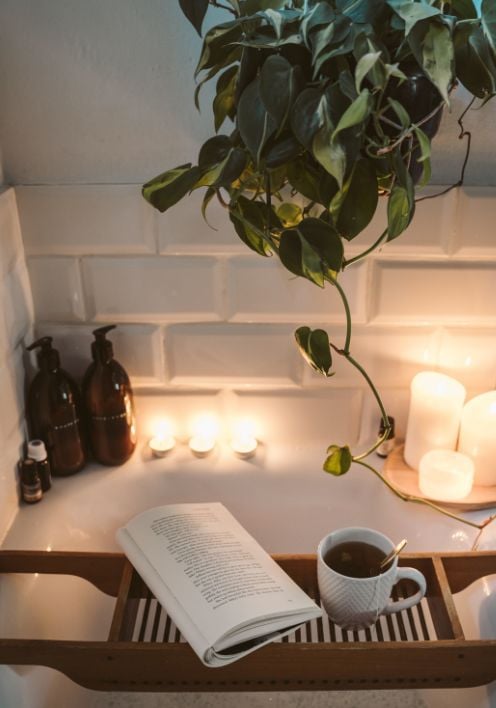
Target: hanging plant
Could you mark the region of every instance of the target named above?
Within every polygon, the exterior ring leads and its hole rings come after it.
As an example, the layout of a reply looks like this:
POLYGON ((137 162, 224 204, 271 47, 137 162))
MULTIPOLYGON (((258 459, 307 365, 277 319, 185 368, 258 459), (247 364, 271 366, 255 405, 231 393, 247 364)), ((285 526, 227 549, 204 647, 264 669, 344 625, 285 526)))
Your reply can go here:
POLYGON ((363 460, 385 440, 390 430, 387 414, 374 384, 351 354, 351 317, 346 295, 339 282, 343 270, 404 233, 415 213, 415 186, 425 186, 430 180, 431 140, 438 129, 443 107, 449 106, 451 92, 459 82, 482 104, 496 93, 496 4, 491 0, 272 0, 178 0, 182 10, 200 35, 208 7, 224 8, 227 21, 206 31, 196 73, 196 106, 203 83, 216 79, 216 93, 213 103, 214 135, 200 148, 196 165, 184 164, 167 171, 143 185, 143 196, 162 213, 195 190, 204 187, 203 216, 213 198, 227 208, 235 233, 252 250, 263 257, 276 256, 287 270, 319 286, 334 286, 341 297, 346 318, 346 333, 341 346, 329 341, 326 331, 300 327, 296 332, 296 342, 308 363, 325 377, 332 376, 333 355, 343 356, 361 373, 375 397, 383 420, 384 434, 363 454, 352 454, 348 446, 330 445, 323 469, 341 476, 355 461, 378 473, 363 460), (379 198, 387 200, 387 221, 372 247, 357 255, 347 258, 346 245, 367 227, 376 212, 379 198))

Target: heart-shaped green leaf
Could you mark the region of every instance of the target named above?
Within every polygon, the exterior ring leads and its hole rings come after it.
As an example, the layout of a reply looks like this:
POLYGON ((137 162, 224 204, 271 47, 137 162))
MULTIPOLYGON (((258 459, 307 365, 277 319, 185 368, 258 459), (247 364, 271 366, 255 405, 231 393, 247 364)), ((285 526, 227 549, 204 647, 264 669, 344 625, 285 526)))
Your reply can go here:
POLYGON ((328 455, 323 465, 323 470, 336 476, 340 476, 349 471, 352 463, 352 455, 349 447, 347 446, 340 447, 336 445, 330 445, 327 451, 328 455))
POLYGON ((263 149, 267 141, 276 130, 278 126, 275 120, 267 110, 263 102, 260 91, 261 79, 259 75, 244 91, 239 101, 237 113, 237 123, 239 131, 244 142, 251 154, 256 164, 259 164, 263 149))
POLYGON ((310 217, 301 221, 297 228, 299 232, 317 254, 323 263, 324 268, 337 272, 341 269, 343 258, 343 244, 339 235, 331 224, 326 223, 319 219, 310 217))
POLYGON ((299 276, 306 278, 320 287, 324 287, 324 267, 322 263, 321 258, 304 238, 298 230, 294 229, 286 229, 281 235, 278 254, 282 264, 291 272, 299 276))
POLYGON ((175 204, 194 188, 201 174, 200 169, 196 166, 192 167, 190 163, 177 167, 161 174, 151 180, 144 185, 142 189, 142 194, 145 199, 162 213, 175 204))
POLYGON ((408 226, 412 219, 415 208, 415 203, 412 199, 408 189, 401 185, 395 184, 389 196, 387 209, 388 219, 388 233, 387 240, 391 241, 401 234, 408 226))
POLYGON ((310 48, 310 33, 317 28, 324 26, 328 26, 335 18, 335 12, 328 2, 322 1, 316 3, 310 10, 301 24, 300 29, 302 36, 307 47, 310 48))
POLYGON ((209 5, 209 0, 179 0, 179 4, 184 14, 196 30, 201 37, 201 29, 204 18, 209 5))
POLYGON ((496 52, 496 5, 494 0, 482 0, 481 7, 481 16, 483 29, 486 36, 489 40, 494 51, 496 52))
POLYGON ((202 71, 219 66, 221 69, 227 57, 231 55, 234 51, 241 55, 241 48, 233 45, 241 38, 242 30, 238 22, 234 21, 221 24, 210 29, 205 36, 199 61, 195 71, 195 77, 202 71))
MULTIPOLYGON (((235 203, 231 203, 229 208, 230 218, 238 235, 245 244, 260 255, 267 256, 271 254, 271 247, 267 235, 267 205, 261 202, 252 201, 242 196, 240 196, 235 203)), ((272 217, 280 227, 280 225, 274 213, 272 217)))
POLYGON ((418 185, 420 187, 425 186, 429 182, 431 174, 430 158, 431 152, 431 144, 428 136, 420 128, 416 127, 414 130, 415 135, 418 146, 419 155, 417 158, 417 162, 422 163, 423 169, 422 175, 418 185))
POLYGON ((232 147, 232 143, 229 137, 225 135, 219 135, 211 138, 203 144, 200 150, 198 158, 198 165, 202 170, 217 165, 225 159, 232 147))
POLYGON ((227 117, 233 118, 235 114, 235 94, 236 82, 238 74, 238 66, 232 66, 222 73, 217 82, 216 89, 216 95, 213 102, 214 122, 216 133, 226 118, 227 117))
POLYGON ((283 202, 277 209, 277 215, 285 229, 297 226, 302 221, 302 210, 300 206, 296 204, 288 202, 283 202))
POLYGON ((302 150, 302 146, 293 135, 289 134, 281 137, 274 141, 272 139, 267 147, 265 159, 265 163, 268 168, 276 168, 286 163, 301 154, 302 150))
POLYGON ((301 354, 307 362, 312 368, 325 376, 331 376, 330 371, 332 364, 332 358, 328 335, 325 331, 320 329, 312 330, 308 327, 300 327, 295 332, 295 338, 301 354))
POLYGON ((341 201, 336 225, 339 233, 343 238, 350 240, 359 234, 371 221, 375 213, 378 202, 378 185, 376 171, 373 161, 362 158, 355 163, 352 174, 347 186, 343 200, 341 201))
POLYGON ((347 165, 346 156, 346 152, 344 146, 338 138, 333 139, 331 130, 324 125, 316 134, 313 140, 312 147, 312 151, 315 158, 324 168, 328 173, 334 177, 340 189, 342 188, 347 165))
POLYGON ((406 37, 418 22, 441 14, 441 10, 425 2, 412 2, 412 0, 387 0, 387 4, 404 20, 405 24, 404 32, 406 37))
POLYGON ((495 56, 488 40, 482 29, 478 20, 469 20, 457 25, 454 34, 454 41, 456 68, 456 75, 462 83, 471 93, 479 98, 483 99, 496 93, 496 67, 495 56))
POLYGON ((279 55, 272 55, 267 58, 262 67, 260 86, 260 94, 265 107, 277 124, 279 133, 283 129, 296 98, 305 83, 299 66, 293 66, 283 57, 279 55))
POLYGON ((434 21, 415 24, 408 37, 410 47, 415 57, 424 70, 426 74, 438 89, 447 104, 449 104, 449 90, 453 84, 454 78, 454 48, 450 30, 448 26, 439 22, 434 21))
POLYGON ((369 52, 363 55, 359 60, 355 69, 355 83, 356 91, 359 93, 361 89, 361 85, 364 79, 378 61, 381 56, 381 51, 377 52, 369 52))
POLYGON ((333 140, 342 131, 346 129, 362 123, 367 119, 370 114, 373 104, 372 97, 368 89, 364 89, 342 115, 339 120, 335 129, 332 134, 333 140))
POLYGON ((291 129, 296 137, 307 149, 311 149, 313 139, 318 130, 323 124, 323 119, 319 112, 319 106, 322 99, 322 92, 314 88, 307 88, 300 93, 291 111, 290 117, 291 129))

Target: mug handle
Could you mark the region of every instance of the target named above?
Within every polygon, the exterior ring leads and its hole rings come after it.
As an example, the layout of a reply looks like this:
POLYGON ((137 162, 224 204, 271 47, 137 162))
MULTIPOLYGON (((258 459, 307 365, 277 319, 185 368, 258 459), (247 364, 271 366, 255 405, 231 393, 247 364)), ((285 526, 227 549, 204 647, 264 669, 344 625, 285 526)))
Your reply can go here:
POLYGON ((401 567, 397 569, 396 577, 394 584, 403 579, 408 579, 413 581, 418 585, 419 589, 414 595, 403 600, 391 601, 388 604, 381 614, 390 614, 407 609, 418 603, 424 597, 426 590, 426 580, 423 574, 419 571, 417 569, 405 567, 401 567))

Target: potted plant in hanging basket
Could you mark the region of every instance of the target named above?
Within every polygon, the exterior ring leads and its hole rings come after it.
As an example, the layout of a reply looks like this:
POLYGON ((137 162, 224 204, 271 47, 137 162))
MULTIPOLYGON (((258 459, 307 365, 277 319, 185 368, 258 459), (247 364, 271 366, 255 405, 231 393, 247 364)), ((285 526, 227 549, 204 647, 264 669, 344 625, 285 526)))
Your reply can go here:
POLYGON ((346 295, 340 283, 341 272, 385 243, 398 238, 414 218, 416 186, 424 186, 430 179, 431 140, 438 128, 443 108, 449 106, 450 92, 459 82, 482 104, 496 93, 496 7, 493 0, 202 0, 178 0, 182 10, 200 35, 208 6, 225 9, 226 21, 206 31, 196 71, 195 104, 205 81, 216 80, 213 116, 215 134, 200 147, 196 164, 187 163, 170 169, 143 185, 143 196, 162 213, 195 190, 204 188, 202 215, 215 198, 225 207, 237 237, 262 257, 276 256, 290 273, 307 279, 319 287, 335 287, 342 300, 346 321, 345 342, 330 342, 326 331, 300 327, 295 334, 300 350, 311 366, 325 376, 332 376, 333 355, 343 356, 362 374, 375 397, 382 416, 384 432, 369 450, 355 456, 347 446, 330 445, 324 464, 325 471, 340 475, 356 461, 377 473, 364 459, 387 437, 391 426, 374 383, 351 353, 351 317, 346 295), (387 220, 372 246, 349 258, 346 247, 372 221, 380 199, 387 200, 387 220))

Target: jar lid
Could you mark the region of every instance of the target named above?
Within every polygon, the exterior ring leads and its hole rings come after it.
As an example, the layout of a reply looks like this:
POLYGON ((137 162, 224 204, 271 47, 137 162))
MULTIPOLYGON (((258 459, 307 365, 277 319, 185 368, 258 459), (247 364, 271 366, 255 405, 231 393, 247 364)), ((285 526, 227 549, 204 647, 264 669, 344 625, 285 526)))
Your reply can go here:
POLYGON ((28 442, 27 454, 30 459, 37 461, 44 461, 47 457, 47 453, 45 445, 43 441, 38 439, 35 439, 28 442))

